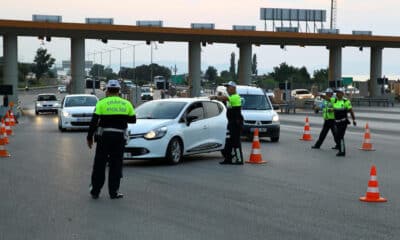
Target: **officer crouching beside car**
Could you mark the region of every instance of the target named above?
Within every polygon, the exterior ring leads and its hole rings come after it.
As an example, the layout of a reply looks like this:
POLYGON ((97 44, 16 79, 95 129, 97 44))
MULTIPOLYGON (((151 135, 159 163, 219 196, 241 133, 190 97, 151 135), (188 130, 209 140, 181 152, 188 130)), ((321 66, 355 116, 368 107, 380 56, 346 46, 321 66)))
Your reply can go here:
POLYGON ((89 149, 93 145, 95 131, 97 144, 91 180, 91 188, 90 193, 93 199, 97 199, 104 184, 105 180, 105 172, 106 164, 109 163, 108 187, 110 199, 118 199, 124 196, 119 192, 120 182, 122 175, 123 154, 126 141, 126 132, 128 123, 136 123, 135 109, 130 102, 120 97, 119 94, 121 87, 118 80, 109 80, 106 86, 106 97, 97 102, 88 133, 87 138, 87 142, 89 149))
POLYGON ((243 155, 241 145, 241 133, 243 126, 243 117, 241 113, 242 106, 241 101, 241 97, 236 91, 236 83, 232 81, 225 84, 229 96, 225 96, 221 95, 217 96, 210 96, 210 100, 218 100, 226 102, 227 110, 227 117, 228 121, 226 142, 225 143, 225 147, 223 151, 224 159, 220 164, 236 164, 243 165, 243 155))

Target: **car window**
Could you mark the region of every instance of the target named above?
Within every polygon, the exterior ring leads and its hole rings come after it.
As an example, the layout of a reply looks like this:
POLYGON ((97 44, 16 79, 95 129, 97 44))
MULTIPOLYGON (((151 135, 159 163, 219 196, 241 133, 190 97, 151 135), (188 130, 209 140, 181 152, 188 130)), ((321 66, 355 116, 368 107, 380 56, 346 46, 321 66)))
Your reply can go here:
POLYGON ((296 94, 310 94, 310 92, 306 90, 300 90, 296 91, 296 94))
POLYGON ((205 110, 206 114, 206 118, 211 118, 219 115, 222 111, 222 107, 219 106, 221 105, 215 102, 203 102, 203 103, 205 110))
POLYGON ((65 107, 72 107, 89 106, 95 106, 97 102, 97 98, 89 96, 76 96, 74 97, 69 97, 64 100, 65 102, 65 107))
POLYGON ((56 101, 57 99, 55 95, 39 95, 37 100, 40 101, 56 101))
POLYGON ((135 108, 136 116, 139 119, 175 119, 181 112, 183 108, 187 103, 183 102, 151 101, 145 103, 141 105, 136 109, 135 108))
POLYGON ((242 95, 244 94, 241 95, 242 101, 242 109, 245 110, 268 110, 272 109, 272 108, 269 101, 268 102, 265 95, 242 95))
POLYGON ((197 103, 193 103, 190 107, 189 105, 187 112, 187 116, 192 116, 197 117, 195 121, 197 121, 203 119, 204 119, 204 113, 203 104, 200 102, 195 102, 197 103))

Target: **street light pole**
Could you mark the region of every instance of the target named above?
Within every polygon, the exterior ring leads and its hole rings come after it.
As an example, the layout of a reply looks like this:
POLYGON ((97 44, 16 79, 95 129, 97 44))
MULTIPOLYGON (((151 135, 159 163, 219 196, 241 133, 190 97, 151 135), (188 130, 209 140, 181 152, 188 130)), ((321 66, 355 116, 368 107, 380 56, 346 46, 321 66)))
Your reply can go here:
POLYGON ((122 49, 124 48, 115 47, 111 47, 117 49, 120 51, 120 62, 119 66, 120 64, 119 71, 119 77, 121 80, 121 65, 122 57, 121 59, 122 53, 122 49))
POLYGON ((138 85, 136 80, 135 67, 135 47, 139 45, 144 45, 142 44, 137 44, 123 43, 126 45, 132 46, 133 50, 132 55, 132 79, 135 83, 135 88, 136 88, 135 92, 136 96, 136 102, 138 102, 138 85))

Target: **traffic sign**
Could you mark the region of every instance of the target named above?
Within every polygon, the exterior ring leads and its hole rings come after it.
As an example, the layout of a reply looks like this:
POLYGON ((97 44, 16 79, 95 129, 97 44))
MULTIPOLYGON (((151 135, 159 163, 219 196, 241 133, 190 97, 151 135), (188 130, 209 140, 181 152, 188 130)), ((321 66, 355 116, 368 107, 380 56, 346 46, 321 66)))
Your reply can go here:
POLYGON ((353 77, 342 77, 342 84, 345 85, 349 85, 353 83, 353 77))

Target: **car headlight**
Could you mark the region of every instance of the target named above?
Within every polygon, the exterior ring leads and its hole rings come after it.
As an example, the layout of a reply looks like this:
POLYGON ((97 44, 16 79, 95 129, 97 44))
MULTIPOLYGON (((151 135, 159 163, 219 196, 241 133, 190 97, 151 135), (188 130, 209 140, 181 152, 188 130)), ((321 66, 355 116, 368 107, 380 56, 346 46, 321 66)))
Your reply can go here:
POLYGON ((279 116, 278 115, 274 115, 272 119, 273 122, 278 122, 279 120, 279 116))
POLYGON ((63 112, 63 116, 65 117, 69 117, 70 115, 68 112, 64 111, 63 112))
POLYGON ((55 103, 54 106, 55 107, 59 107, 61 105, 59 103, 55 103))
POLYGON ((37 103, 36 104, 37 107, 41 107, 42 106, 39 102, 37 103))
POLYGON ((152 140, 162 138, 167 132, 167 127, 162 127, 154 130, 152 130, 148 132, 144 135, 144 138, 148 140, 152 140))

